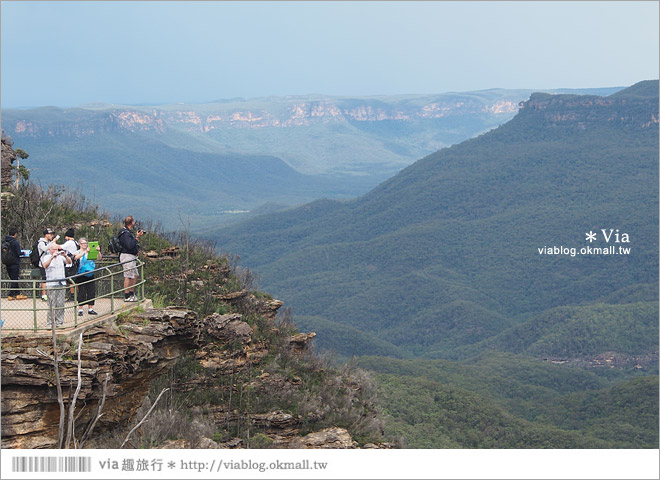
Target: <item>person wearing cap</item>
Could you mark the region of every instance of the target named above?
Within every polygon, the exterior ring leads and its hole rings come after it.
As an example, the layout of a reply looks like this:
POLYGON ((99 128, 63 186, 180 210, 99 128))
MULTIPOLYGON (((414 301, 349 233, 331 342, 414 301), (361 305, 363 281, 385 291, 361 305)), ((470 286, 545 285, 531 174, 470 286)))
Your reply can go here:
POLYGON ((39 239, 38 244, 38 249, 40 258, 39 267, 41 273, 42 279, 45 283, 42 283, 42 293, 41 298, 43 301, 47 301, 46 288, 46 271, 43 265, 43 260, 44 256, 48 254, 49 250, 49 246, 51 242, 55 242, 59 237, 58 235, 55 239, 55 232, 50 228, 46 228, 43 232, 43 237, 39 239))

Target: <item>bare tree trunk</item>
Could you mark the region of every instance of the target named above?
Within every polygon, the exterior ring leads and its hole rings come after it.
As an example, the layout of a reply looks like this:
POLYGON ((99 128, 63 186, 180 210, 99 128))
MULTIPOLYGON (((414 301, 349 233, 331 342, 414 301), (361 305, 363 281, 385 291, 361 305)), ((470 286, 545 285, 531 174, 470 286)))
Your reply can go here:
POLYGON ((81 389, 82 382, 81 373, 81 369, 82 365, 81 360, 81 356, 82 340, 83 332, 81 331, 79 336, 78 349, 78 358, 77 381, 77 387, 73 397, 69 408, 68 419, 67 437, 66 440, 65 448, 69 449, 72 436, 74 436, 75 420, 75 407, 78 395, 81 389))
POLYGON ((50 306, 51 321, 52 333, 53 359, 56 387, 57 389, 58 401, 60 408, 60 415, 58 437, 58 447, 60 450, 63 446, 64 440, 65 410, 59 371, 58 352, 56 330, 56 323, 52 304, 50 306))

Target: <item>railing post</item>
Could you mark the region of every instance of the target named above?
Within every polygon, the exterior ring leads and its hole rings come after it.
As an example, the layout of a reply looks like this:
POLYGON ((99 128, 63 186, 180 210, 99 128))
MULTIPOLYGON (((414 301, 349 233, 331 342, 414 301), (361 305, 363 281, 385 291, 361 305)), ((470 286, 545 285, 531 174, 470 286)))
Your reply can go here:
POLYGON ((110 277, 110 293, 111 309, 111 313, 114 313, 114 284, 114 275, 107 266, 106 269, 109 273, 110 277))
POLYGON ((140 301, 144 300, 145 299, 144 280, 144 262, 139 262, 141 263, 140 268, 140 288, 141 294, 140 301))
MULTIPOLYGON (((78 303, 78 294, 77 296, 78 291, 76 282, 72 280, 72 282, 74 293, 74 303, 73 308, 74 320, 74 324, 76 328, 78 325, 78 311, 80 307, 78 303)), ((65 298, 66 296, 66 289, 65 291, 65 298)), ((70 277, 78 279, 74 276, 75 277, 70 277)))
POLYGON ((33 293, 32 291, 33 307, 33 324, 34 332, 37 332, 38 329, 37 324, 37 313, 36 300, 37 290, 36 285, 37 287, 37 281, 33 279, 32 278, 33 293))

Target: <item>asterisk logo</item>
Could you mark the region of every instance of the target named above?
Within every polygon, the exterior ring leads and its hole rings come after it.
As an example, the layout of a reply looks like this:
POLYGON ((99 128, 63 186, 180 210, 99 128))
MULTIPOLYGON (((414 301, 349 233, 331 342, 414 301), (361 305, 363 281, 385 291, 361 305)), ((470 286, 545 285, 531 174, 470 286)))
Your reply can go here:
POLYGON ((586 240, 590 242, 590 243, 596 240, 596 233, 592 232, 594 231, 589 231, 591 232, 586 233, 586 240))
POLYGON ((175 468, 176 464, 174 461, 170 461, 167 466, 171 469, 175 468))

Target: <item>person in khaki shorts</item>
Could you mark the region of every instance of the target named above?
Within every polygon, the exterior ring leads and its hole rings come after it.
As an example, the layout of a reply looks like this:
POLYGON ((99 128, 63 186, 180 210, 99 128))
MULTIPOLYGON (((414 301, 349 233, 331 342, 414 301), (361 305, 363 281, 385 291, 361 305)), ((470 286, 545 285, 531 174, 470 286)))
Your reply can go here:
POLYGON ((125 218, 124 226, 117 235, 122 247, 122 252, 118 258, 123 265, 125 302, 135 302, 138 300, 135 294, 134 287, 137 282, 138 276, 137 263, 136 261, 139 249, 139 239, 145 233, 140 229, 134 236, 131 230, 135 227, 135 219, 130 215, 125 218))

